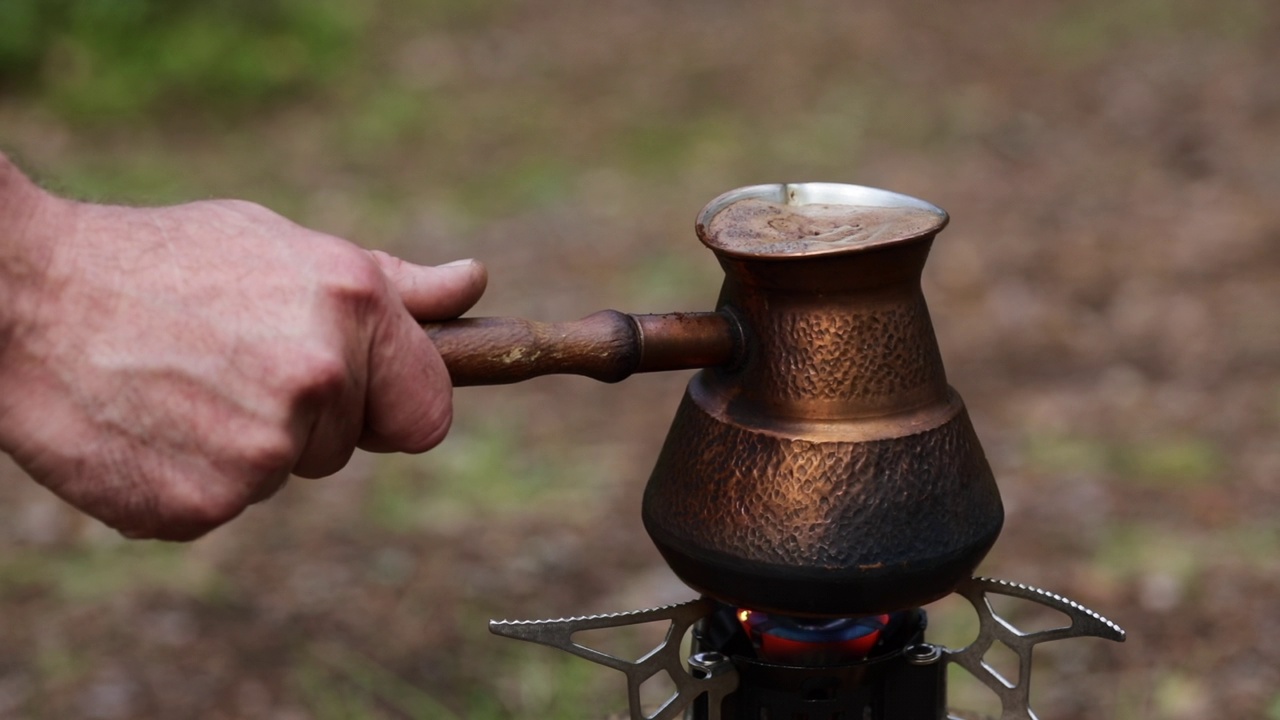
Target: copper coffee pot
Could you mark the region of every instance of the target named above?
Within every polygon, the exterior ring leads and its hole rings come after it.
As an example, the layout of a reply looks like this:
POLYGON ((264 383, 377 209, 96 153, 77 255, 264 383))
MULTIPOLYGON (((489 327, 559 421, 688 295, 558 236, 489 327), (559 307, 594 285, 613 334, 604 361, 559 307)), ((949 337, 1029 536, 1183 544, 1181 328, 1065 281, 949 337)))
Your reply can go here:
POLYGON ((502 318, 465 319, 426 326, 457 385, 510 383, 549 373, 576 373, 612 382, 637 372, 703 367, 690 381, 645 492, 642 513, 645 527, 674 572, 690 587, 731 605, 793 615, 860 616, 920 606, 949 593, 970 576, 996 539, 1004 517, 998 490, 959 395, 948 386, 919 280, 933 240, 949 218, 933 204, 896 193, 852 185, 809 183, 752 186, 732 191, 713 200, 699 215, 695 231, 726 272, 715 312, 637 316, 606 310, 576 322, 549 324, 502 318))

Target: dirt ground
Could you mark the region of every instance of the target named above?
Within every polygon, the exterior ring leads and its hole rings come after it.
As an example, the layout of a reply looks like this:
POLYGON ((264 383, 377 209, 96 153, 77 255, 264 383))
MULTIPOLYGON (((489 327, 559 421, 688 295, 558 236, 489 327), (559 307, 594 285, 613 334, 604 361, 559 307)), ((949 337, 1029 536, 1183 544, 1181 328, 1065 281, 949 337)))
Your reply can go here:
MULTIPOLYGON (((801 180, 854 182, 906 192, 943 206, 953 216, 932 254, 924 282, 951 384, 964 396, 1006 500, 1007 527, 980 572, 1048 588, 1094 608, 1129 631, 1122 646, 1086 639, 1048 654, 1035 688, 1042 719, 1280 718, 1280 198, 1280 4, 1186 0, 764 3, 547 0, 539 3, 489 2, 442 16, 395 1, 371 4, 358 68, 334 90, 284 100, 249 116, 218 122, 175 108, 139 122, 84 127, 24 95, 0 97, 0 141, 51 184, 88 197, 140 202, 235 194, 279 208, 301 222, 431 263, 474 255, 491 267, 491 289, 476 313, 570 320, 607 306, 640 313, 711 307, 720 271, 692 234, 692 217, 715 194, 750 183, 801 180)), ((610 671, 487 635, 488 617, 538 618, 632 609, 692 597, 664 568, 639 524, 639 495, 688 375, 677 373, 603 385, 573 377, 458 391, 456 428, 444 445, 420 458, 359 456, 337 479, 292 482, 281 495, 190 547, 126 543, 61 506, 7 465, 0 491, 0 718, 281 718, 595 718, 626 703, 610 671)))

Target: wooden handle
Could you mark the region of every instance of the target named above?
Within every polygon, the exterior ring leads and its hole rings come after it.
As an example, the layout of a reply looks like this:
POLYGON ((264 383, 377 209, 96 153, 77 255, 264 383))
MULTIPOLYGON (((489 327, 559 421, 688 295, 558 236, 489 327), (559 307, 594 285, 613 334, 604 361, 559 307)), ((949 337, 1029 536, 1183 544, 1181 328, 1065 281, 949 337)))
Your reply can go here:
POLYGON ((617 382, 635 373, 724 365, 734 361, 741 343, 737 325, 730 316, 720 313, 679 313, 660 315, 632 315, 606 309, 574 322, 544 323, 517 318, 471 318, 423 325, 442 355, 455 386, 510 384, 546 374, 578 374, 606 382, 617 382))

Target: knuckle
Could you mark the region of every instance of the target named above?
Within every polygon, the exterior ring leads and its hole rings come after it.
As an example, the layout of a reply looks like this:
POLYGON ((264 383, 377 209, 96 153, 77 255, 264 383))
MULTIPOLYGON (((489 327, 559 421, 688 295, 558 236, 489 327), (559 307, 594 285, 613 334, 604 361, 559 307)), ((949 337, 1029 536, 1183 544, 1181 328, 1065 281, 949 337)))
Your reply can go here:
POLYGON ((410 263, 399 257, 380 250, 374 250, 370 252, 374 260, 374 264, 383 277, 392 278, 401 277, 407 274, 412 267, 410 263))
POLYGON ((351 371, 346 360, 339 351, 330 349, 310 349, 301 351, 290 361, 286 381, 287 388, 292 397, 305 401, 313 401, 323 403, 341 396, 346 390, 350 381, 351 371))
POLYGON ((139 528, 121 529, 126 537, 144 537, 173 541, 190 541, 202 536, 238 516, 248 504, 247 495, 239 489, 238 485, 223 478, 187 478, 175 478, 160 497, 156 520, 142 533, 139 528))
MULTIPOLYGON (((47 482, 60 497, 129 539, 153 539, 171 541, 188 541, 196 539, 239 515, 250 502, 255 489, 245 480, 260 476, 254 468, 217 469, 210 464, 160 461, 140 462, 136 452, 114 449, 104 453, 97 463, 74 476, 74 482, 47 482)), ((280 442, 250 444, 261 455, 277 454, 273 461, 276 466, 286 466, 277 476, 287 474, 287 460, 281 460, 280 442)))
POLYGON ((295 462, 299 452, 297 444, 286 431, 269 431, 259 433, 251 440, 246 440, 242 452, 242 461, 250 477, 273 478, 287 474, 295 462))
POLYGON ((366 306, 378 303, 385 297, 387 290, 386 276, 373 258, 366 252, 344 242, 336 248, 328 262, 326 277, 326 286, 331 295, 344 302, 359 306, 366 306))

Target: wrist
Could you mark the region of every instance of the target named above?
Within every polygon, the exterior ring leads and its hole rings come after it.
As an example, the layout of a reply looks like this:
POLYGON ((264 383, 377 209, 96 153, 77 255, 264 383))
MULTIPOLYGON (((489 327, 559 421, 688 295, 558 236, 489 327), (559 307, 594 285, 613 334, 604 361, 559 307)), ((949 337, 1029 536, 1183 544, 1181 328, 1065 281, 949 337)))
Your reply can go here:
POLYGON ((43 288, 56 234, 53 230, 52 221, 59 214, 54 206, 61 201, 45 192, 29 179, 4 154, 0 152, 0 358, 14 335, 23 324, 24 312, 39 295, 43 288))

